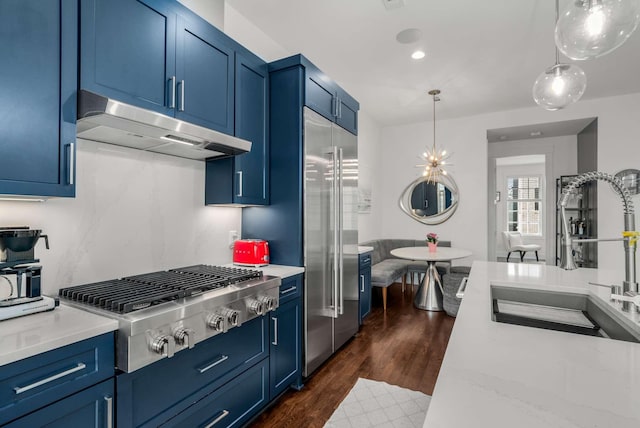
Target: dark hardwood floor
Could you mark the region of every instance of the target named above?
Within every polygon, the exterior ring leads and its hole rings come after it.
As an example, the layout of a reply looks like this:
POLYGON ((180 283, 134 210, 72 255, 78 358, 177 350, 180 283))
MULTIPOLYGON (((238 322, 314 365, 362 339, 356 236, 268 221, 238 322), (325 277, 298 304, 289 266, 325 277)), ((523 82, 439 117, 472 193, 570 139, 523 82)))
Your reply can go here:
POLYGON ((416 309, 413 305, 413 295, 407 290, 402 294, 400 284, 394 284, 389 289, 387 314, 383 314, 380 290, 374 288, 372 311, 365 320, 358 334, 308 379, 301 391, 289 390, 270 408, 263 413, 251 424, 250 428, 322 427, 349 391, 359 377, 381 381, 432 395, 434 387, 455 319, 442 312, 429 312, 416 309))

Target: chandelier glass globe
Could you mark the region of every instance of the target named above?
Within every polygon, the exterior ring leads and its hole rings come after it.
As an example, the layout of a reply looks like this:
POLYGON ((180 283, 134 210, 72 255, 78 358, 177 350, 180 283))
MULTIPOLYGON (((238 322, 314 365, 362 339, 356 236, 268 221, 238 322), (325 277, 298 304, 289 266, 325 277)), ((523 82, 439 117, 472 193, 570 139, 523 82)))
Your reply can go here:
POLYGON ((557 47, 564 55, 573 60, 581 60, 592 59, 606 54, 614 50, 625 42, 636 29, 640 21, 640 0, 579 0, 570 2, 570 6, 559 16, 555 29, 555 42, 557 47))
POLYGON ((555 111, 563 108, 579 100, 584 93, 586 88, 586 76, 584 72, 580 67, 570 64, 557 64, 549 68, 539 75, 533 86, 533 97, 536 103, 546 110, 555 111))

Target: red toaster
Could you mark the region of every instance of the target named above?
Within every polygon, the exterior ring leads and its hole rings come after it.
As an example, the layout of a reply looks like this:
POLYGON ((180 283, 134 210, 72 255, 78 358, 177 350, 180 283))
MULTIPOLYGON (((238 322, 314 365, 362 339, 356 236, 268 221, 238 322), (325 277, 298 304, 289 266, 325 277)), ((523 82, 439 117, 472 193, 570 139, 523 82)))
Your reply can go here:
POLYGON ((237 265, 256 266, 264 266, 269 264, 269 247, 267 241, 258 239, 242 239, 234 241, 233 259, 233 263, 237 265))

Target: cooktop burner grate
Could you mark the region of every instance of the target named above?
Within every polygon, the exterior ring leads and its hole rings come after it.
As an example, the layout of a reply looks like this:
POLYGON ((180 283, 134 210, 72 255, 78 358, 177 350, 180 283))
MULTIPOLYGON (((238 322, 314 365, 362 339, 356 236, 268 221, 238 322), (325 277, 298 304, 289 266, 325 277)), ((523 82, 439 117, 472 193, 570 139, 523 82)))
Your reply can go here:
POLYGON ((227 282, 227 285, 245 281, 251 279, 260 278, 263 276, 262 271, 248 269, 224 267, 207 265, 195 265, 193 266, 183 267, 169 270, 169 272, 176 272, 189 274, 208 277, 214 277, 219 278, 227 282))
POLYGON ((59 295, 67 299, 96 306, 113 312, 126 313, 185 297, 190 296, 252 279, 262 278, 262 272, 253 270, 202 265, 195 265, 186 267, 128 277, 117 280, 112 280, 60 289, 59 295))

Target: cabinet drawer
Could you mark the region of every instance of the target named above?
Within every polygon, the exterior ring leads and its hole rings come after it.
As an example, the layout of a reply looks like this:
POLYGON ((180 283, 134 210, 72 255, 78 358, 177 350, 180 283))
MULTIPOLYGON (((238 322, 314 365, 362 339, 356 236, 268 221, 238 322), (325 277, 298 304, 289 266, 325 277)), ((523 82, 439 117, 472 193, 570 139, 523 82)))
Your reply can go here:
POLYGON ((161 426, 166 427, 207 427, 226 428, 242 426, 246 421, 268 402, 268 358, 240 375, 217 390, 202 399, 184 411, 161 426))
POLYGON ((114 375, 114 337, 112 332, 41 354, 4 366, 0 372, 0 424, 5 423, 106 379, 114 375))
POLYGON ((363 254, 359 255, 359 266, 361 270, 364 267, 371 266, 371 254, 369 253, 367 254, 363 254))
POLYGON ((118 427, 143 426, 154 427, 178 414, 213 389, 229 380, 255 363, 268 356, 267 325, 266 317, 260 317, 196 345, 193 349, 177 353, 174 357, 162 360, 132 373, 119 375, 117 379, 118 427))
POLYGON ((21 418, 9 424, 6 428, 30 428, 44 426, 48 428, 65 428, 78 427, 87 428, 91 427, 100 428, 112 428, 114 419, 114 382, 112 378, 99 384, 75 394, 21 418))
POLYGON ((280 305, 300 296, 302 291, 303 283, 303 275, 299 274, 294 276, 282 279, 280 287, 280 292, 279 297, 280 301, 280 305))

